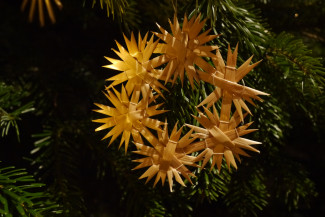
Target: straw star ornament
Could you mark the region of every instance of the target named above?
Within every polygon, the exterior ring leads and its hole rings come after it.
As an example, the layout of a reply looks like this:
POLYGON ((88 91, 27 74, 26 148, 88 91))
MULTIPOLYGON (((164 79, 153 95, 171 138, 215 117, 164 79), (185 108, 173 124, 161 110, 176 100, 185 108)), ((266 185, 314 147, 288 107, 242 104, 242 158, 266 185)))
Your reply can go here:
POLYGON ((168 90, 158 81, 158 79, 161 73, 158 70, 154 69, 163 63, 160 62, 155 59, 150 59, 154 50, 159 42, 153 40, 153 35, 150 40, 147 42, 148 32, 142 40, 140 33, 139 34, 137 43, 136 40, 133 33, 131 34, 131 38, 129 41, 124 35, 124 38, 127 46, 127 50, 117 42, 116 43, 119 51, 113 50, 121 59, 121 60, 105 57, 109 61, 113 64, 103 66, 105 67, 123 72, 107 79, 109 81, 114 81, 110 84, 109 88, 117 85, 121 83, 126 82, 125 86, 127 91, 129 95, 135 90, 139 91, 141 89, 143 95, 149 90, 149 86, 153 89, 158 93, 162 95, 160 89, 168 90))
POLYGON ((182 179, 179 174, 183 175, 191 184, 192 182, 189 176, 194 176, 186 166, 197 166, 194 162, 196 158, 185 154, 184 149, 196 138, 190 138, 192 131, 188 132, 185 136, 180 139, 183 127, 177 130, 177 122, 175 125, 170 136, 168 135, 168 131, 167 122, 165 122, 165 126, 163 131, 158 131, 158 139, 154 137, 149 141, 153 147, 146 146, 142 143, 135 143, 138 149, 135 153, 143 155, 148 157, 132 161, 141 163, 133 169, 138 169, 146 167, 149 167, 143 175, 138 179, 147 178, 146 183, 152 179, 156 175, 154 186, 161 180, 163 186, 167 177, 169 183, 170 191, 172 191, 173 181, 173 177, 175 177, 176 181, 185 187, 185 185, 182 179))
POLYGON ((122 136, 119 147, 125 142, 125 153, 127 150, 130 138, 131 134, 134 140, 134 141, 141 142, 142 140, 140 134, 141 131, 148 132, 147 127, 156 130, 160 130, 160 126, 164 123, 149 117, 156 115, 166 112, 165 110, 156 110, 162 105, 160 104, 151 106, 147 106, 157 97, 150 98, 148 93, 147 98, 143 98, 139 101, 140 96, 139 92, 134 92, 130 101, 123 84, 120 93, 113 87, 114 93, 107 88, 105 95, 109 100, 116 108, 100 104, 94 103, 101 109, 93 111, 100 113, 111 117, 93 120, 93 122, 101 123, 103 124, 94 131, 104 130, 113 127, 103 138, 104 139, 112 137, 109 143, 109 146, 121 133, 122 136))
MULTIPOLYGON (((256 145, 262 143, 240 137, 249 133, 256 131, 256 129, 246 129, 253 123, 251 122, 242 126, 238 127, 241 121, 241 118, 237 111, 233 115, 230 120, 228 124, 228 129, 220 128, 220 124, 224 123, 220 119, 217 110, 213 105, 213 112, 204 107, 203 108, 206 114, 205 116, 202 112, 199 112, 199 117, 194 117, 204 128, 199 127, 187 124, 191 128, 197 133, 192 136, 202 139, 201 141, 191 144, 186 148, 185 152, 190 153, 202 150, 205 150, 197 156, 196 161, 204 160, 202 166, 203 168, 212 157, 211 170, 216 164, 220 172, 223 157, 224 157, 230 170, 230 165, 234 166, 237 170, 237 166, 234 156, 240 162, 240 156, 238 155, 249 156, 243 149, 244 149, 260 153, 259 151, 250 145, 256 145)), ((246 113, 244 116, 248 115, 246 113)))
MULTIPOLYGON (((238 84, 237 83, 256 66, 262 61, 260 61, 255 63, 251 65, 250 64, 253 56, 251 57, 237 69, 236 66, 238 51, 238 43, 233 53, 231 50, 229 45, 228 47, 227 64, 225 64, 220 52, 218 51, 214 58, 212 58, 215 67, 209 64, 204 64, 201 68, 205 71, 198 70, 199 76, 203 81, 207 82, 216 86, 215 90, 205 99, 197 106, 201 106, 207 104, 208 109, 210 107, 221 98, 223 98, 224 109, 226 104, 228 107, 233 102, 243 122, 243 115, 242 108, 251 114, 250 110, 244 101, 245 100, 249 102, 253 105, 255 105, 251 98, 263 101, 258 95, 269 95, 269 94, 238 84)), ((228 114, 231 110, 227 108, 228 114)), ((222 115, 225 113, 221 111, 222 115)))
POLYGON ((211 51, 218 49, 218 46, 212 45, 204 45, 208 42, 219 36, 217 35, 208 35, 210 29, 201 34, 199 34, 205 24, 205 20, 200 21, 201 18, 199 14, 198 18, 194 16, 188 21, 185 15, 182 29, 175 15, 174 18, 174 24, 169 21, 172 32, 171 34, 157 24, 161 32, 162 33, 153 33, 166 43, 159 43, 155 51, 155 52, 162 53, 161 61, 165 63, 168 62, 163 72, 162 78, 168 83, 171 79, 173 84, 174 84, 178 76, 183 84, 185 70, 186 72, 192 88, 194 88, 193 80, 200 81, 194 65, 201 67, 201 65, 206 63, 202 57, 213 57, 214 55, 211 51))
MULTIPOLYGON (((45 25, 44 8, 44 3, 46 8, 50 19, 52 23, 55 23, 56 21, 53 8, 51 2, 53 0, 23 0, 21 7, 21 9, 23 12, 26 8, 28 3, 30 2, 29 17, 28 15, 29 22, 32 22, 34 17, 36 7, 38 8, 39 18, 40 25, 43 26, 45 25)), ((60 0, 54 0, 54 4, 58 7, 56 8, 62 9, 62 4, 60 0)))
POLYGON ((110 116, 92 121, 103 124, 95 131, 110 129, 103 139, 111 137, 110 144, 121 134, 120 147, 125 143, 125 152, 127 150, 131 135, 136 149, 134 153, 146 156, 132 161, 139 163, 134 169, 148 168, 138 179, 146 178, 146 183, 156 176, 154 183, 154 188, 160 180, 163 186, 168 181, 171 192, 173 188, 174 178, 180 185, 185 186, 182 176, 192 184, 191 177, 195 175, 187 168, 190 166, 199 167, 196 163, 202 161, 202 169, 211 161, 211 169, 217 166, 219 172, 224 158, 229 169, 233 167, 237 169, 236 160, 240 162, 240 156, 249 156, 247 151, 260 152, 253 146, 261 143, 242 137, 257 130, 249 128, 253 122, 244 124, 244 118, 251 113, 245 101, 255 105, 252 99, 262 100, 259 96, 268 94, 237 83, 260 62, 250 64, 252 56, 237 69, 238 44, 233 52, 228 45, 227 62, 225 63, 217 45, 206 45, 219 35, 209 35, 210 29, 200 34, 205 24, 205 20, 201 21, 200 15, 189 20, 185 15, 182 26, 174 15, 173 23, 169 21, 172 33, 168 32, 158 25, 161 33, 153 33, 160 39, 155 41, 153 36, 148 40, 148 33, 142 38, 139 32, 138 41, 132 33, 130 39, 124 36, 127 50, 117 42, 118 51, 113 50, 121 59, 106 58, 112 64, 103 66, 121 72, 107 79, 112 82, 106 89, 105 95, 114 107, 96 104, 100 108, 96 112, 110 116), (179 77, 182 86, 186 75, 193 90, 195 88, 194 81, 199 82, 203 81, 214 86, 214 91, 209 95, 197 106, 198 116, 193 116, 200 126, 184 124, 191 129, 182 137, 183 126, 177 130, 177 122, 169 136, 168 124, 151 117, 166 112, 166 110, 157 110, 162 104, 152 105, 158 97, 163 95, 164 91, 169 91, 158 80, 162 80, 174 84, 179 77), (220 101, 221 108, 218 112, 215 104, 220 101), (121 87, 120 92, 115 89, 121 87))

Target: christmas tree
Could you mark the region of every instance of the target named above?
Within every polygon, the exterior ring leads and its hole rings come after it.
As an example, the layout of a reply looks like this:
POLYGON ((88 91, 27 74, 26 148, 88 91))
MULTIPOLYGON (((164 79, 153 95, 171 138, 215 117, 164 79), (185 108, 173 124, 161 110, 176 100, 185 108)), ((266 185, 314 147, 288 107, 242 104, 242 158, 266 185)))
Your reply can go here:
POLYGON ((324 129, 324 60, 318 57, 324 56, 324 29, 321 19, 325 14, 323 1, 298 1, 294 4, 288 1, 192 1, 78 0, 25 0, 0 2, 1 17, 0 30, 0 118, 0 149, 0 216, 265 216, 317 216, 323 209, 321 202, 324 198, 323 178, 319 175, 324 166, 322 129, 324 129))

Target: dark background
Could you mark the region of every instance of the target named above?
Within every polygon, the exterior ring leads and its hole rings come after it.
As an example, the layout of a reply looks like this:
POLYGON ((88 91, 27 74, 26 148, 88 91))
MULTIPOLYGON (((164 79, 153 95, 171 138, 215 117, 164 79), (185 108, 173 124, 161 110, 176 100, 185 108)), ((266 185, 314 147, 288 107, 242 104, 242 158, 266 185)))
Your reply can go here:
MULTIPOLYGON (((123 43, 122 31, 129 36, 129 31, 117 20, 107 16, 105 10, 101 10, 98 4, 91 8, 91 1, 83 7, 81 1, 62 1, 64 6, 62 11, 55 10, 57 22, 51 25, 48 19, 45 27, 40 27, 35 16, 35 21, 31 24, 27 22, 28 11, 20 12, 20 1, 0 0, 0 81, 21 87, 20 91, 27 96, 22 101, 34 101, 35 112, 25 114, 19 122, 20 140, 18 142, 15 132, 11 130, 8 137, 0 139, 0 160, 5 164, 25 168, 41 177, 43 182, 50 185, 58 178, 54 175, 46 175, 35 166, 30 163, 34 156, 30 154, 35 140, 31 135, 37 134, 50 127, 52 131, 63 132, 56 139, 57 144, 66 142, 70 145, 69 153, 76 158, 71 187, 77 181, 78 194, 71 196, 71 202, 82 195, 85 201, 87 212, 97 216, 122 216, 131 211, 118 210, 123 195, 118 183, 124 176, 117 179, 115 173, 129 173, 128 167, 123 171, 113 171, 116 163, 124 164, 127 159, 117 162, 113 155, 114 147, 106 148, 106 142, 99 141, 104 133, 94 134, 96 125, 90 121, 98 117, 92 111, 94 102, 106 103, 102 91, 106 80, 113 72, 100 67, 108 63, 103 56, 115 56, 110 48, 116 48, 115 40, 123 43), (99 173, 106 173, 102 177, 99 173)), ((325 180, 323 175, 324 167, 324 114, 319 114, 320 118, 316 125, 300 108, 288 112, 292 115, 288 120, 292 127, 284 130, 285 137, 283 141, 286 145, 280 147, 282 155, 296 162, 308 171, 308 176, 315 184, 319 196, 310 198, 311 203, 309 207, 301 204, 302 208, 295 211, 285 212, 284 204, 276 204, 279 199, 274 198, 263 212, 259 212, 259 216, 274 216, 275 213, 294 216, 322 216, 325 211, 324 205, 325 180)), ((310 1, 306 4, 301 1, 269 1, 268 5, 260 1, 255 1, 256 6, 261 9, 261 15, 274 33, 289 32, 302 39, 312 52, 313 57, 324 57, 325 49, 324 17, 325 9, 323 1, 310 1)), ((161 11, 155 5, 155 1, 140 1, 138 8, 141 25, 129 28, 135 32, 157 31, 156 22, 168 29, 167 18, 172 18, 173 10, 161 11)), ((210 213, 220 213, 224 206, 217 203, 216 209, 211 205, 200 205, 193 213, 200 217, 200 209, 210 213)), ((67 163, 69 159, 56 159, 56 165, 61 161, 67 163)), ((141 189, 146 191, 150 183, 141 189)), ((144 198, 135 198, 135 200, 147 200, 144 198)), ((158 189, 156 193, 167 189, 158 189)), ((292 165, 291 170, 297 169, 292 165)))

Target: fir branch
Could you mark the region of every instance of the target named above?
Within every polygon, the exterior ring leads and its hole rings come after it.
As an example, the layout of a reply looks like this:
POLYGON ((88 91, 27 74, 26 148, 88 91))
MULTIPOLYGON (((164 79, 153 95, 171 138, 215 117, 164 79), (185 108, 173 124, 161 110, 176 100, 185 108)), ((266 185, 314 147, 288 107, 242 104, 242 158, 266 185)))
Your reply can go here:
POLYGON ((273 191, 270 191, 272 197, 276 198, 277 201, 280 201, 287 206, 286 207, 289 212, 293 210, 310 208, 312 200, 318 196, 316 189, 315 183, 308 177, 309 175, 304 166, 299 163, 287 158, 286 156, 282 156, 281 161, 273 156, 274 161, 272 163, 272 167, 271 171, 273 171, 271 177, 267 174, 267 178, 273 181, 269 187, 273 191), (279 168, 278 170, 274 170, 273 167, 279 168))
MULTIPOLYGON (((137 4, 137 2, 133 0, 99 0, 100 5, 101 9, 105 9, 107 13, 107 17, 108 17, 112 16, 113 20, 117 19, 119 23, 123 25, 128 32, 131 28, 138 27, 140 22, 140 19, 138 15, 137 4)), ((96 0, 92 0, 92 8, 96 5, 97 1, 96 0)), ((84 0, 84 6, 86 1, 86 0, 84 0)), ((91 0, 88 0, 90 2, 91 0)))
POLYGON ((36 174, 42 181, 51 183, 49 186, 50 190, 58 203, 62 204, 63 212, 67 215, 72 212, 74 216, 84 216, 86 211, 83 197, 79 186, 78 177, 79 166, 81 158, 77 156, 78 154, 76 146, 75 145, 79 142, 72 142, 74 136, 69 133, 73 132, 67 132, 67 129, 62 126, 56 129, 48 128, 39 134, 34 134, 32 137, 36 138, 35 147, 31 152, 35 156, 31 163, 32 165, 37 166, 39 169, 36 174))
MULTIPOLYGON (((121 19, 121 17, 122 17, 126 7, 128 3, 127 0, 116 0, 118 1, 110 0, 99 0, 101 9, 104 9, 105 6, 107 13, 108 18, 110 15, 110 13, 113 17, 113 19, 114 19, 116 15, 121 19)), ((97 1, 96 0, 92 0, 92 6, 93 8, 97 1)))
POLYGON ((325 82, 325 69, 322 64, 320 59, 311 56, 311 52, 303 42, 290 34, 284 32, 269 39, 266 55, 267 65, 267 70, 272 73, 265 75, 265 79, 268 80, 268 85, 276 95, 280 102, 285 102, 283 107, 291 110, 302 109, 314 123, 317 121, 317 117, 322 113, 318 110, 322 109, 325 102, 322 96, 323 94, 325 82), (294 98, 287 96, 292 96, 293 92, 295 96, 294 98), (308 110, 306 107, 308 103, 308 110))
POLYGON ((260 170, 252 170, 253 166, 250 166, 241 171, 236 173, 232 179, 231 183, 228 187, 229 190, 225 196, 224 201, 228 208, 229 206, 229 211, 237 216, 258 216, 258 213, 263 210, 268 203, 269 194, 265 182, 264 173, 260 170))
POLYGON ((22 101, 23 101, 25 96, 20 94, 20 87, 17 87, 18 91, 17 90, 16 91, 14 86, 9 86, 4 83, 0 83, 0 101, 1 105, 0 110, 0 123, 1 137, 4 137, 8 135, 9 131, 10 128, 14 128, 17 136, 18 141, 20 141, 20 136, 19 130, 18 123, 21 119, 21 115, 22 115, 29 112, 34 111, 33 105, 34 103, 33 102, 29 102, 25 104, 24 105, 22 101))
MULTIPOLYGON (((208 203, 215 202, 223 200, 222 199, 229 190, 227 187, 231 179, 231 172, 227 169, 227 165, 224 160, 220 174, 215 167, 211 170, 207 169, 198 169, 195 173, 197 179, 195 183, 191 188, 189 193, 190 199, 194 200, 197 206, 205 202, 210 202, 208 203)), ((212 159, 209 160, 212 161, 212 159)))
MULTIPOLYGON (((242 3, 239 1, 225 0, 218 1, 212 0, 204 0, 199 2, 201 4, 196 4, 196 9, 192 11, 191 16, 194 14, 200 13, 207 18, 215 34, 222 34, 217 40, 219 45, 226 49, 228 43, 233 45, 239 42, 239 46, 251 54, 257 55, 257 57, 261 56, 265 49, 264 47, 268 37, 268 32, 265 21, 261 18, 259 10, 254 7, 255 6, 246 2, 242 3)), ((249 58, 249 55, 242 55, 243 60, 249 58)))
POLYGON ((43 190, 44 184, 37 183, 33 177, 27 173, 25 169, 16 169, 12 166, 8 167, 0 167, 0 214, 10 217, 17 216, 29 216, 40 217, 46 214, 46 216, 62 213, 58 204, 50 200, 50 195, 43 190))
POLYGON ((297 91, 301 88, 300 92, 304 93, 304 86, 309 85, 313 86, 321 92, 324 86, 325 82, 325 68, 323 68, 321 61, 317 58, 311 56, 311 52, 304 44, 301 39, 297 39, 290 34, 283 32, 275 37, 271 37, 269 43, 267 51, 267 59, 274 65, 279 67, 279 69, 286 69, 286 66, 290 66, 290 70, 285 71, 283 75, 285 79, 289 76, 295 76, 295 80, 298 77, 301 82, 305 81, 308 83, 303 83, 296 85, 298 86, 297 91))

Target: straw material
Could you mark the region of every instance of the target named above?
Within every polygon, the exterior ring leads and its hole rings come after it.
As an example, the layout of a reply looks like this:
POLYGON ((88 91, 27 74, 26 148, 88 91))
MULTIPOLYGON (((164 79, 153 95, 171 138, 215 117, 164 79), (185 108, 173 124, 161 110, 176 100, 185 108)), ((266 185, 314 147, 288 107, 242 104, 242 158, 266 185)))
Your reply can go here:
POLYGON ((158 137, 153 141, 149 141, 153 147, 146 146, 142 143, 135 143, 138 149, 138 150, 133 152, 147 157, 139 159, 132 161, 140 163, 135 169, 141 169, 139 168, 149 167, 143 175, 138 179, 147 178, 146 183, 152 179, 156 174, 156 178, 154 182, 154 187, 161 180, 163 186, 167 177, 169 184, 170 191, 172 192, 173 178, 175 177, 176 181, 183 186, 185 185, 182 179, 179 174, 183 176, 192 184, 190 176, 194 176, 186 166, 198 166, 192 162, 195 162, 195 157, 185 154, 184 149, 196 138, 190 138, 191 132, 187 134, 180 139, 183 126, 178 131, 176 123, 174 127, 170 136, 168 134, 168 125, 166 120, 163 131, 158 131, 158 137))
POLYGON ((204 26, 206 20, 200 21, 200 15, 197 17, 193 16, 189 21, 185 15, 182 29, 180 26, 176 16, 174 16, 174 22, 169 21, 172 32, 172 34, 168 33, 167 31, 157 24, 161 32, 161 33, 154 32, 155 35, 166 43, 160 43, 155 50, 156 53, 162 53, 160 59, 162 63, 168 62, 168 63, 163 72, 161 79, 164 79, 166 83, 170 81, 174 84, 178 76, 183 84, 185 70, 186 72, 192 88, 194 88, 194 80, 199 81, 199 77, 195 65, 201 67, 201 65, 207 63, 200 57, 213 57, 214 55, 211 51, 218 49, 218 46, 212 45, 205 45, 205 43, 209 42, 219 36, 217 35, 209 35, 210 29, 201 34, 199 34, 204 26))
MULTIPOLYGON (((160 61, 156 61, 156 59, 151 60, 150 58, 152 54, 158 43, 158 40, 154 41, 152 36, 149 41, 147 41, 148 33, 147 33, 142 40, 140 32, 138 38, 138 42, 136 41, 133 33, 131 34, 131 38, 129 41, 124 35, 124 38, 127 46, 127 50, 117 42, 116 43, 119 51, 112 49, 121 59, 121 60, 105 57, 109 61, 113 64, 103 66, 106 68, 117 70, 122 72, 114 76, 107 79, 109 81, 113 81, 108 88, 110 88, 119 84, 126 82, 125 88, 130 96, 136 86, 144 86, 148 85, 159 94, 162 95, 160 89, 168 90, 158 81, 158 79, 161 73, 154 69, 164 63, 160 61)), ((144 95, 149 90, 147 89, 143 89, 142 92, 144 95)))
POLYGON ((148 127, 155 130, 161 130, 159 126, 164 123, 149 117, 160 114, 166 112, 165 110, 157 110, 162 104, 154 105, 149 107, 148 105, 158 97, 150 97, 150 93, 140 100, 139 91, 135 91, 132 96, 130 101, 123 84, 121 88, 121 93, 114 88, 112 88, 114 93, 107 88, 105 95, 107 98, 116 108, 100 104, 94 104, 100 108, 100 109, 94 111, 111 117, 93 120, 93 122, 101 123, 103 124, 94 131, 99 131, 114 127, 102 138, 105 139, 112 136, 109 145, 121 134, 122 134, 119 147, 121 147, 124 142, 125 144, 125 152, 127 151, 130 138, 131 134, 135 142, 143 142, 140 135, 141 131, 148 140, 151 135, 145 132, 151 132, 146 128, 148 127))
MULTIPOLYGON (((28 3, 30 3, 29 16, 28 15, 29 22, 33 22, 36 7, 38 7, 39 19, 40 25, 43 26, 45 25, 44 8, 45 5, 48 15, 52 23, 55 23, 56 21, 53 8, 51 2, 51 0, 23 0, 21 7, 21 9, 23 12, 26 8, 28 3)), ((62 9, 63 6, 60 0, 54 0, 54 4, 60 9, 62 9)))
POLYGON ((139 179, 147 178, 146 183, 156 176, 154 186, 161 180, 163 186, 167 179, 171 192, 173 188, 173 177, 180 184, 185 186, 180 174, 192 184, 190 177, 195 175, 188 169, 188 166, 198 167, 197 162, 202 162, 203 169, 212 158, 211 169, 216 166, 220 170, 224 158, 229 169, 233 167, 237 169, 236 159, 240 162, 240 156, 249 156, 247 151, 260 152, 253 146, 261 143, 259 142, 243 138, 244 135, 254 132, 257 129, 249 129, 252 122, 244 124, 245 117, 252 114, 245 101, 255 106, 253 99, 262 100, 259 96, 268 94, 237 83, 255 67, 260 63, 258 62, 251 64, 252 56, 237 69, 236 65, 238 52, 238 44, 233 52, 228 45, 227 63, 225 63, 217 46, 205 44, 219 36, 209 34, 210 30, 200 33, 204 26, 206 20, 200 21, 200 15, 189 20, 185 17, 181 28, 176 16, 170 25, 172 33, 168 32, 158 25, 161 33, 153 33, 164 43, 160 43, 152 37, 148 40, 148 33, 142 38, 139 32, 138 41, 132 33, 130 40, 125 37, 126 49, 117 42, 118 51, 113 50, 121 59, 105 58, 112 63, 103 67, 119 71, 119 73, 107 79, 112 82, 106 89, 105 95, 115 107, 96 104, 100 109, 95 111, 111 117, 93 120, 102 124, 96 131, 112 128, 103 139, 111 137, 110 145, 122 133, 120 147, 125 141, 125 152, 128 146, 131 134, 136 149, 135 153, 146 157, 132 161, 140 163, 135 169, 148 168, 139 179), (201 126, 185 124, 191 129, 182 137, 183 126, 178 131, 176 123, 169 137, 168 130, 168 120, 164 123, 150 117, 166 112, 166 110, 157 110, 161 104, 149 106, 158 97, 163 95, 163 91, 169 91, 159 81, 175 83, 178 77, 183 84, 185 71, 192 88, 195 88, 194 82, 207 82, 214 86, 214 91, 203 100, 197 107, 199 115, 193 117, 201 126), (216 108, 215 103, 222 104, 219 112, 216 108), (118 85, 122 87, 120 92, 115 89, 118 85), (144 143, 143 137, 149 143, 144 143))

